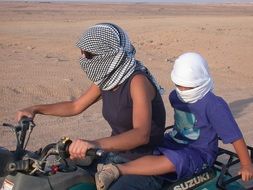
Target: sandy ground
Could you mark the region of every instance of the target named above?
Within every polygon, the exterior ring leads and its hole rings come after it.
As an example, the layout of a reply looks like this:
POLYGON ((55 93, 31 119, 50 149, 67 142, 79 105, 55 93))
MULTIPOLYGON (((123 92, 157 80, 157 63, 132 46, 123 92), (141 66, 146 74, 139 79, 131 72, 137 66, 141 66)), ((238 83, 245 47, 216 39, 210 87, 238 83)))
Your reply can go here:
MULTIPOLYGON (((170 80, 171 63, 175 57, 184 52, 193 51, 201 53, 208 61, 215 83, 215 93, 226 99, 244 135, 247 144, 253 146, 253 127, 251 121, 253 117, 253 76, 252 72, 253 66, 253 5, 242 4, 212 5, 179 5, 121 4, 107 4, 103 5, 93 4, 27 3, 16 3, 0 2, 0 123, 8 122, 15 124, 15 114, 17 110, 35 104, 51 103, 59 101, 70 100, 80 96, 90 83, 79 66, 79 50, 75 47, 75 43, 82 32, 88 27, 96 23, 105 22, 113 22, 123 27, 128 33, 137 51, 137 58, 143 62, 156 77, 162 86, 167 90, 163 97, 167 111, 167 126, 173 123, 173 115, 167 97, 173 86, 170 80)), ((81 138, 92 139, 109 135, 110 129, 101 114, 101 104, 99 103, 78 116, 67 118, 62 118, 46 116, 38 116, 35 121, 37 125, 31 137, 28 149, 34 150, 56 141, 63 136, 68 136, 72 138, 81 138)), ((11 149, 15 148, 15 138, 9 129, 0 127, 0 145, 11 149)))

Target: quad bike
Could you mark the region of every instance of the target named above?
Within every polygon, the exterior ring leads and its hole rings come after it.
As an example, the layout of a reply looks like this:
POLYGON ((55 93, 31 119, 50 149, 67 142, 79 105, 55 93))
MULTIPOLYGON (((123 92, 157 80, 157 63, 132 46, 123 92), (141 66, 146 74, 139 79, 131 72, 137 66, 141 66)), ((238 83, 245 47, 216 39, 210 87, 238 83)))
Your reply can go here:
MULTIPOLYGON (((15 132, 17 141, 16 151, 10 151, 4 148, 0 148, 0 177, 5 177, 4 181, 0 190, 81 190, 96 190, 94 179, 87 171, 85 168, 75 164, 69 160, 68 148, 72 141, 68 138, 65 137, 61 139, 56 143, 49 144, 44 148, 34 152, 26 150, 26 147, 31 133, 35 125, 31 119, 24 117, 20 121, 16 127, 10 124, 3 124, 3 126, 9 127, 15 132)), ((167 182, 161 190, 215 190, 219 189, 224 190, 236 190, 247 189, 237 181, 242 176, 232 176, 229 171, 229 168, 239 162, 238 156, 235 153, 219 148, 219 156, 224 154, 229 157, 225 163, 218 161, 217 160, 214 166, 203 171, 199 174, 190 178, 181 180, 174 182, 167 182)), ((87 158, 86 165, 90 165, 93 159, 104 154, 102 150, 98 149, 96 150, 89 150, 85 159, 87 158)), ((252 161, 253 159, 253 148, 248 146, 252 161)))

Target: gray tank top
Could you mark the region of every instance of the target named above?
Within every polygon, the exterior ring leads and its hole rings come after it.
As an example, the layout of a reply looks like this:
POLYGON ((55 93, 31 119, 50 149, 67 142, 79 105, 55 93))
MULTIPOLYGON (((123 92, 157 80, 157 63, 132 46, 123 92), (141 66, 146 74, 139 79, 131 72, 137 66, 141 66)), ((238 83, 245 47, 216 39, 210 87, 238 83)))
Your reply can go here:
MULTIPOLYGON (((104 117, 109 124, 112 130, 112 136, 120 134, 132 129, 133 127, 132 117, 133 107, 130 91, 130 84, 133 77, 138 74, 141 74, 147 77, 152 84, 153 84, 146 74, 142 71, 135 71, 126 81, 119 86, 119 88, 114 91, 102 91, 102 95, 103 105, 102 112, 104 117)), ((141 146, 131 150, 117 153, 127 160, 131 160, 135 159, 144 155, 152 154, 153 149, 161 143, 163 138, 165 125, 165 116, 166 118, 165 108, 161 96, 157 90, 156 91, 156 95, 152 102, 152 124, 151 129, 150 140, 148 144, 141 146)), ((157 88, 154 86, 155 89, 157 88)))

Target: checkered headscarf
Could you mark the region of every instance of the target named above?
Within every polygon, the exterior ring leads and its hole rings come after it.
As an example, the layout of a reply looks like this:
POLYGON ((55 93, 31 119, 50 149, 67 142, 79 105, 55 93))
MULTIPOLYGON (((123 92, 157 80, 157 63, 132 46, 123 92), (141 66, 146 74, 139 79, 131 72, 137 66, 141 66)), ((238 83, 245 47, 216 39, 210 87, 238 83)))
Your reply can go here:
POLYGON ((135 70, 142 70, 149 74, 151 79, 160 91, 161 88, 154 79, 148 71, 139 61, 135 60, 135 49, 128 38, 128 36, 121 28, 116 25, 109 23, 102 23, 91 27, 83 34, 77 43, 77 45, 80 49, 95 55, 93 58, 89 59, 82 57, 80 58, 80 62, 81 66, 86 73, 89 79, 97 85, 103 90, 110 90, 117 86, 121 84, 127 79, 128 79, 135 70))

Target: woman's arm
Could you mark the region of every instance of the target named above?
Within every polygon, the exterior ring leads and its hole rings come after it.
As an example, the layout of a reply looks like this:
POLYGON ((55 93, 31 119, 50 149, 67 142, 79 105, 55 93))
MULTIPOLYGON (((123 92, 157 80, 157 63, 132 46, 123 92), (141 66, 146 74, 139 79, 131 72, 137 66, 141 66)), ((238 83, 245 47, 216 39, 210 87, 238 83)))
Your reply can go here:
POLYGON ((70 153, 72 156, 72 158, 83 158, 87 149, 96 147, 101 148, 107 151, 121 151, 128 150, 132 149, 141 145, 147 144, 149 141, 151 128, 152 112, 152 101, 155 96, 156 92, 153 86, 150 82, 145 76, 141 75, 137 75, 132 79, 130 87, 131 95, 133 106, 133 129, 118 135, 110 137, 99 139, 91 142, 80 140, 80 139, 71 144, 70 149, 71 149, 70 153))
POLYGON ((17 116, 16 117, 18 121, 20 120, 22 116, 27 116, 33 118, 37 114, 49 115, 58 116, 71 116, 76 115, 80 113, 99 100, 101 93, 100 89, 95 85, 93 83, 88 90, 81 96, 77 99, 72 101, 68 101, 51 104, 39 105, 32 106, 21 110, 17 112, 17 116))
POLYGON ((251 160, 249 156, 248 150, 246 146, 245 141, 242 139, 240 139, 232 143, 236 152, 239 157, 241 165, 241 168, 239 174, 243 175, 242 176, 242 179, 243 181, 247 181, 251 179, 252 179, 253 175, 253 168, 251 160))

